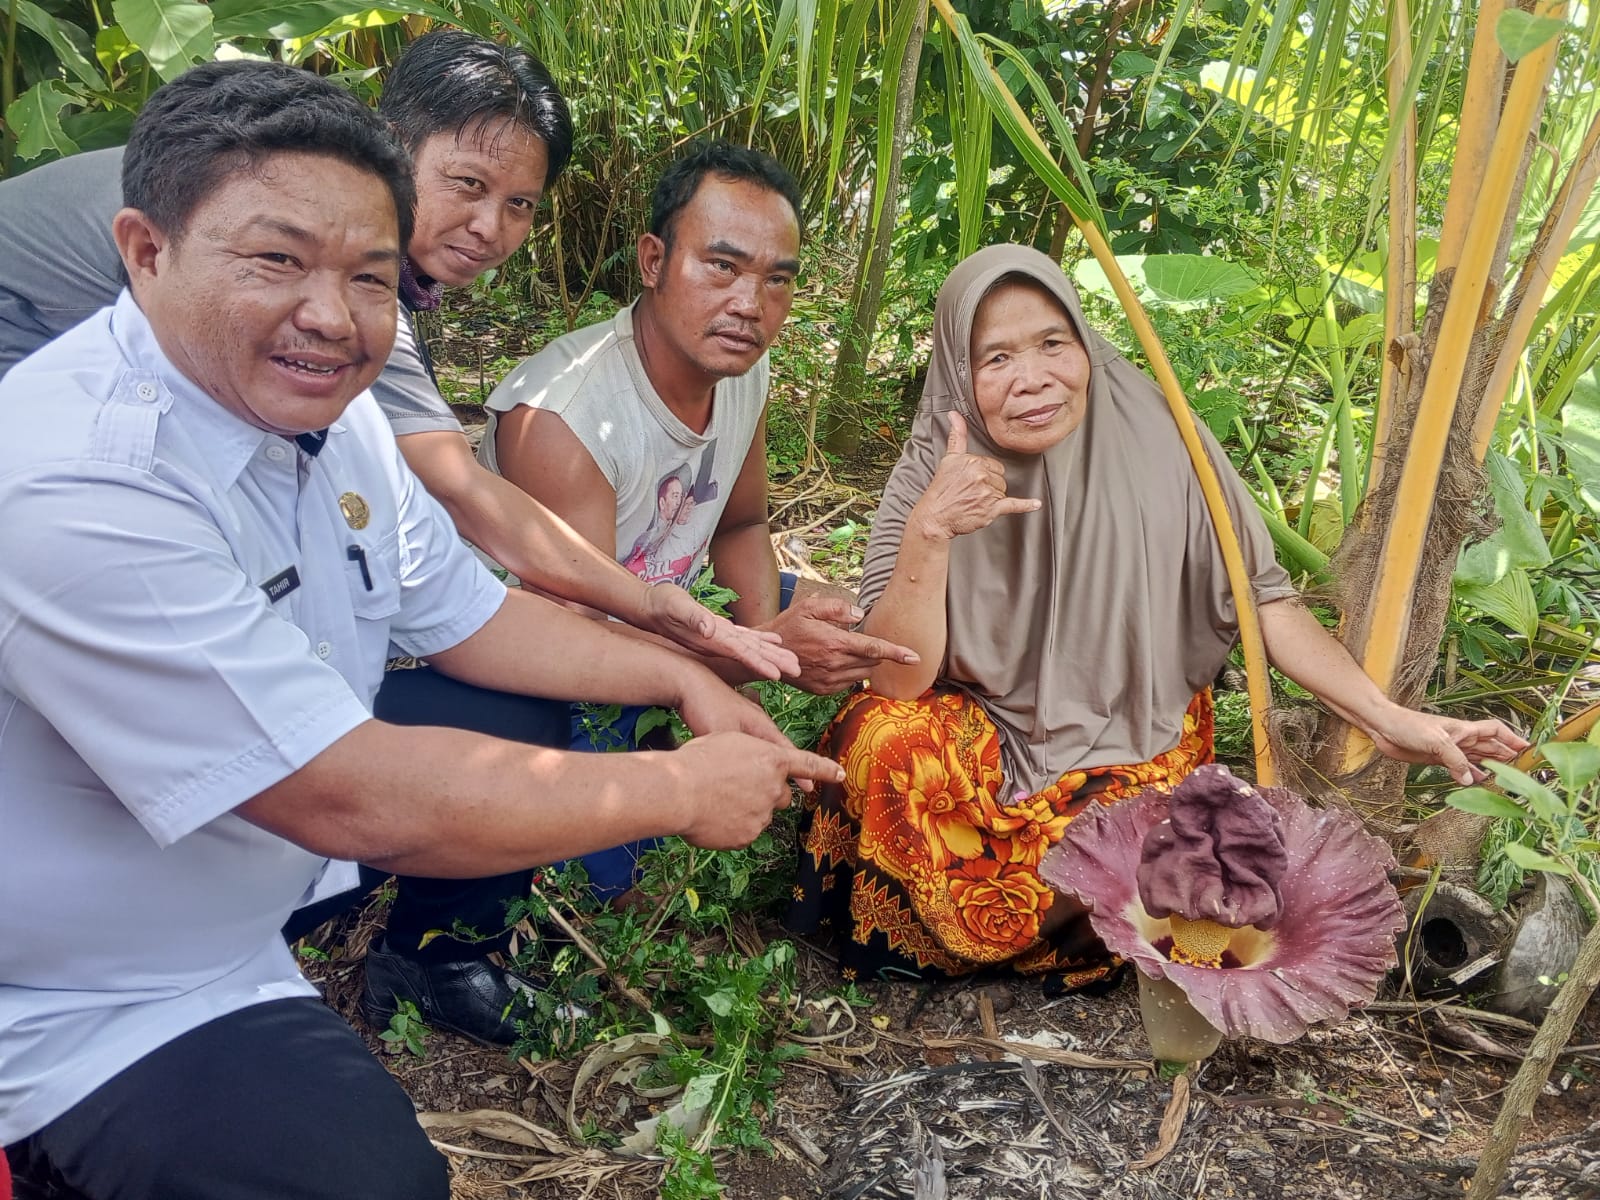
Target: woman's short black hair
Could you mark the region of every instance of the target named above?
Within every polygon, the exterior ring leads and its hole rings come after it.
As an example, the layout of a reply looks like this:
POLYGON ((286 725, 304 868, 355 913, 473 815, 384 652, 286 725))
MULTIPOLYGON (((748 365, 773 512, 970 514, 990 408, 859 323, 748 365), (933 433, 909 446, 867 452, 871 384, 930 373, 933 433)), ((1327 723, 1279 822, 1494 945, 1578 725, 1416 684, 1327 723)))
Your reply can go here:
POLYGON ((732 181, 746 181, 782 196, 789 203, 799 226, 801 203, 799 184, 791 173, 768 153, 721 139, 706 139, 694 143, 689 150, 666 169, 654 189, 649 232, 660 238, 670 250, 672 242, 672 227, 675 217, 692 199, 708 173, 732 181))
POLYGON ((248 60, 198 64, 153 93, 134 122, 122 163, 123 204, 139 210, 172 238, 182 240, 194 210, 225 176, 242 169, 253 170, 271 155, 290 152, 325 155, 374 174, 384 182, 394 201, 402 250, 409 241, 414 219, 415 188, 409 155, 376 115, 349 91, 306 70, 277 63, 248 60))
POLYGON ((501 118, 509 120, 543 142, 548 160, 545 189, 553 184, 572 155, 573 126, 567 103, 542 62, 529 52, 459 30, 436 30, 421 36, 402 52, 385 80, 378 109, 414 155, 432 135, 446 131, 459 136, 501 118))

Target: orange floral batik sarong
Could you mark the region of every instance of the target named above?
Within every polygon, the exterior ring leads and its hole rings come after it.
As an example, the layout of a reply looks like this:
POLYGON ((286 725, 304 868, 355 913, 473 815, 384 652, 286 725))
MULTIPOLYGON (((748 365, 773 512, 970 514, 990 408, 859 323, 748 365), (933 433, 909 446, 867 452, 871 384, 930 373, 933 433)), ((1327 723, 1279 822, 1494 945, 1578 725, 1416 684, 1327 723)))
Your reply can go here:
POLYGON ((1146 763, 1071 771, 1037 794, 1003 796, 999 733, 979 704, 957 688, 936 687, 914 701, 897 701, 860 691, 843 706, 823 738, 818 751, 842 763, 847 779, 807 797, 801 828, 798 876, 786 924, 797 932, 838 933, 841 968, 847 978, 949 978, 989 968, 1053 975, 1066 988, 1079 989, 1108 981, 1115 964, 1081 915, 1044 938, 1040 929, 1055 895, 1038 877, 1039 862, 1073 819, 1090 803, 1112 804, 1147 787, 1170 787, 1212 756, 1213 718, 1210 693, 1200 692, 1188 708, 1179 745, 1146 763))

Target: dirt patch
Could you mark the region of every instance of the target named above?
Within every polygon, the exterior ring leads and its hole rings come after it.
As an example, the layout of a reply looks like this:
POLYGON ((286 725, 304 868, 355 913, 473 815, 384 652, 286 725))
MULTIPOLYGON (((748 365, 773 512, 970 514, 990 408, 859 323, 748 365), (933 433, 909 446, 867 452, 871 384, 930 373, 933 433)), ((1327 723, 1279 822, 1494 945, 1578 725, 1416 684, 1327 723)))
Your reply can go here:
MULTIPOLYGON (((788 1066, 765 1125, 772 1149, 716 1153, 717 1172, 729 1198, 866 1200, 945 1195, 951 1200, 1039 1197, 1397 1198, 1461 1196, 1527 1037, 1512 1025, 1392 1002, 1288 1046, 1229 1041, 1196 1072, 1182 1131, 1168 1156, 1149 1168, 1134 1166, 1156 1146, 1174 1086, 1145 1069, 1026 1063, 984 1045, 981 997, 988 997, 1001 1039, 1107 1060, 1139 1061, 1147 1054, 1131 980, 1106 997, 1046 1000, 1036 982, 1011 980, 938 985, 872 984, 859 989, 872 1005, 850 1009, 845 1033, 788 1066), (938 1177, 946 1191, 925 1190, 938 1177)), ((523 1062, 445 1034, 430 1035, 424 1059, 392 1051, 354 1012, 369 916, 324 936, 333 958, 310 967, 332 1005, 356 1025, 423 1112, 508 1113, 558 1139, 556 1149, 463 1131, 433 1132, 454 1164, 457 1200, 594 1196, 629 1200, 660 1195, 662 1165, 583 1144, 568 1133, 565 1113, 577 1062, 523 1062)), ((1600 1006, 1592 1003, 1537 1108, 1503 1193, 1529 1200, 1592 1200, 1600 1196, 1600 1006)), ((826 955, 801 945, 800 990, 818 998, 838 990, 838 979, 826 955)), ((624 1133, 658 1103, 636 1096, 618 1099, 597 1124, 624 1133)))

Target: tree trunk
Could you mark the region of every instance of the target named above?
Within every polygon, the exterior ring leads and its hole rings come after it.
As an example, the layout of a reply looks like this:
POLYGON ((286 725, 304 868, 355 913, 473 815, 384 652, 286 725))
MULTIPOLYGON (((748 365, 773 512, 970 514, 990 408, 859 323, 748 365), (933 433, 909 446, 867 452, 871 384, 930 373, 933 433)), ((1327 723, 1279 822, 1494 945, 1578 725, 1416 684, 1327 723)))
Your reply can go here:
POLYGON ((1527 1054, 1509 1086, 1474 1175, 1466 1200, 1490 1200, 1498 1194, 1521 1133, 1533 1112, 1534 1106, 1561 1049, 1566 1045, 1587 1002, 1600 985, 1600 921, 1596 922, 1585 937, 1569 975, 1535 1036, 1527 1054))
MULTIPOLYGON (((862 248, 850 325, 842 338, 836 358, 823 444, 832 453, 849 454, 860 444, 863 432, 859 406, 865 391, 866 365, 874 340, 897 213, 898 186, 902 158, 914 110, 921 53, 927 26, 927 0, 919 0, 919 11, 914 18, 900 66, 887 170, 874 180, 874 196, 877 220, 867 225, 862 248)), ((808 433, 807 467, 817 444, 818 404, 813 405, 808 433)))
MULTIPOLYGON (((1394 701, 1412 708, 1426 698, 1450 606, 1453 572, 1462 544, 1493 532, 1487 486, 1475 447, 1475 430, 1492 366, 1499 357, 1510 323, 1492 320, 1536 138, 1530 131, 1516 163, 1504 218, 1489 262, 1485 289, 1465 345, 1442 346, 1440 336, 1456 279, 1453 267, 1440 272, 1431 283, 1420 339, 1402 338, 1388 349, 1398 368, 1386 439, 1375 457, 1392 467, 1375 476, 1335 557, 1336 600, 1343 614, 1341 640, 1365 667, 1386 543, 1396 523, 1415 521, 1415 514, 1398 512, 1400 465, 1408 458, 1430 372, 1438 355, 1453 355, 1464 365, 1415 575, 1403 645, 1393 677, 1375 679, 1394 701)), ((1309 756, 1288 755, 1300 790, 1354 807, 1376 832, 1392 832, 1401 817, 1406 766, 1380 758, 1364 735, 1330 713, 1321 722, 1309 756)), ((1528 128, 1536 132, 1545 97, 1542 84, 1528 128)))

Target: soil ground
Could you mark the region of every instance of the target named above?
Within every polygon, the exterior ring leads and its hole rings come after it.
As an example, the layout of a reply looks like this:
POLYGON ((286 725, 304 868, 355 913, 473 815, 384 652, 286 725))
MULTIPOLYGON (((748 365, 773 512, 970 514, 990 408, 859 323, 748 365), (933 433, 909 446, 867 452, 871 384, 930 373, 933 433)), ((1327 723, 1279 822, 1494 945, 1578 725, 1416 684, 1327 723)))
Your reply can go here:
MULTIPOLYGON (((1185 1120, 1168 1155, 1148 1168, 1137 1163, 1157 1147, 1174 1085, 1151 1074, 1132 980, 1105 997, 1045 1000, 1037 982, 1011 980, 930 985, 864 984, 870 1009, 827 1000, 810 1027, 820 1037, 807 1058, 789 1064, 766 1125, 773 1151, 719 1152, 715 1159, 726 1196, 740 1200, 855 1200, 947 1196, 952 1200, 1067 1197, 1389 1200, 1461 1196, 1530 1030, 1497 1015, 1392 1000, 1287 1046, 1228 1041, 1195 1073, 1185 1120), (1122 1064, 1083 1068, 1050 1061, 1023 1063, 983 1041, 988 1008, 1000 1039, 1032 1044, 1041 1060, 1065 1051, 1122 1064), (947 1191, 917 1190, 917 1172, 943 1177, 947 1191)), ((324 936, 333 960, 311 967, 332 1005, 348 1017, 425 1113, 469 1115, 430 1126, 454 1166, 456 1199, 600 1197, 631 1200, 659 1195, 663 1164, 589 1147, 568 1130, 567 1109, 580 1059, 527 1063, 441 1032, 428 1035, 423 1059, 390 1049, 355 1013, 363 945, 374 925, 370 914, 324 936), (523 1120, 509 1130, 484 1123, 483 1110, 523 1120)), ((1529 1124, 1503 1194, 1530 1200, 1600 1199, 1600 1004, 1591 1003, 1529 1124)), ((656 1108, 626 1087, 588 1088, 577 1097, 578 1120, 621 1134, 656 1108)), ((824 951, 800 946, 801 995, 820 999, 838 990, 839 978, 824 951)))

